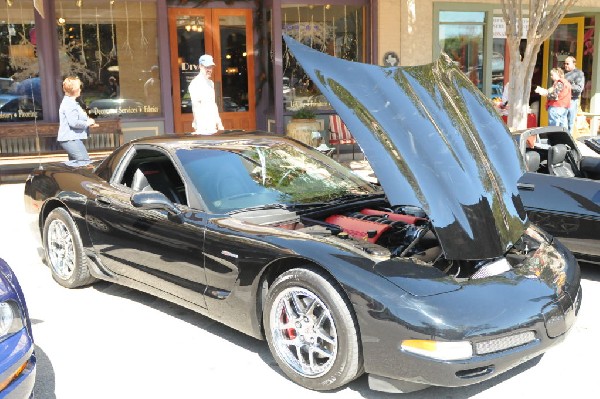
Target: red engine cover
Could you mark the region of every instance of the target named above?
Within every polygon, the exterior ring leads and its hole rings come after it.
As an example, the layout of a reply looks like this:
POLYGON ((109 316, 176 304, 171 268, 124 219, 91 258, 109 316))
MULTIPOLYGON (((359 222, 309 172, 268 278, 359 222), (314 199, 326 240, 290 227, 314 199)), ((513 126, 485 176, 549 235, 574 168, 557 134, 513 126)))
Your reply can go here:
POLYGON ((343 230, 345 232, 353 238, 365 240, 375 244, 381 235, 391 227, 388 225, 366 220, 362 220, 340 215, 331 215, 324 220, 328 223, 340 226, 343 230), (371 232, 372 237, 369 237, 369 232, 371 232))

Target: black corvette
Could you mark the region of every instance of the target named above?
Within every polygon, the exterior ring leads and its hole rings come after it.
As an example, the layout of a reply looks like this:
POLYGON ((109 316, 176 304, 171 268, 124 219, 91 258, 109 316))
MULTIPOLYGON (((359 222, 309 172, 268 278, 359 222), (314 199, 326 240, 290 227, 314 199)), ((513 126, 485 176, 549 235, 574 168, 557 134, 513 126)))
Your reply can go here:
MULTIPOLYGON (((557 238, 571 250, 579 260, 600 264, 600 156, 584 156, 579 150, 571 135, 561 128, 551 127, 543 127, 513 134, 525 163, 527 171, 519 182, 518 187, 530 220, 557 238), (532 146, 527 144, 528 137, 536 138, 532 146)), ((589 138, 584 143, 591 149, 597 151, 597 139, 589 138)))
POLYGON ((540 354, 564 339, 577 317, 581 301, 579 264, 564 246, 528 221, 516 184, 524 170, 511 138, 487 101, 452 64, 443 59, 431 65, 411 68, 383 68, 333 59, 290 41, 288 44, 352 130, 376 172, 382 187, 368 184, 330 158, 292 139, 259 132, 227 132, 212 136, 174 136, 140 139, 122 146, 93 170, 54 164, 32 172, 24 188, 28 209, 38 212, 47 262, 57 283, 70 288, 105 280, 137 288, 197 311, 255 337, 266 340, 278 365, 294 382, 314 390, 333 390, 368 372, 371 388, 391 392, 408 392, 432 385, 462 386, 488 379, 540 354))

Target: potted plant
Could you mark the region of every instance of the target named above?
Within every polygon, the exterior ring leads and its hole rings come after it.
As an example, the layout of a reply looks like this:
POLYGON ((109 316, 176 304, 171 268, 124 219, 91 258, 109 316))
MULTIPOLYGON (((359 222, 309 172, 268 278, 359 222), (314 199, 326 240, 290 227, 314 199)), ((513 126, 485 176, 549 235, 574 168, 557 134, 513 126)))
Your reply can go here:
POLYGON ((311 146, 312 140, 313 132, 320 132, 321 128, 321 122, 317 119, 313 109, 305 106, 296 111, 291 115, 291 119, 287 125, 286 130, 286 135, 311 146))
POLYGON ((315 112, 309 107, 303 107, 299 109, 292 115, 292 119, 296 119, 313 120, 315 119, 315 112))

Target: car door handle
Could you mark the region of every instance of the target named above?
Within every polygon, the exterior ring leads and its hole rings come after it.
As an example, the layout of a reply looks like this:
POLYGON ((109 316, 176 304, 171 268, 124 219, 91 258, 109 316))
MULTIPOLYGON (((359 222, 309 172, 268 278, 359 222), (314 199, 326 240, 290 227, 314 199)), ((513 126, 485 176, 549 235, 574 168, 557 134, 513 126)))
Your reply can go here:
POLYGON ((535 185, 531 183, 517 183, 517 188, 520 189, 524 190, 533 191, 535 190, 535 185))
POLYGON ((99 196, 95 198, 95 202, 101 206, 108 206, 112 205, 112 201, 108 198, 103 196, 99 196))

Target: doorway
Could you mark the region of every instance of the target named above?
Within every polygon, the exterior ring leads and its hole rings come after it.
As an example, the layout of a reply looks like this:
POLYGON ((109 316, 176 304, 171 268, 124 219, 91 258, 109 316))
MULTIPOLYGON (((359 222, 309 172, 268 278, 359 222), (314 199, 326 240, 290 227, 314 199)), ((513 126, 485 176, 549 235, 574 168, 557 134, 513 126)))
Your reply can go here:
MULTIPOLYGON (((569 56, 575 57, 579 63, 581 63, 583 52, 584 17, 575 17, 573 18, 564 18, 551 36, 544 42, 543 49, 543 56, 542 87, 548 88, 554 83, 550 77, 550 69, 558 67, 563 68, 564 59, 569 56)), ((548 116, 546 108, 547 98, 542 96, 540 110, 540 126, 546 126, 548 123, 548 116)))
POLYGON ((255 89, 254 76, 252 24, 252 11, 248 9, 215 9, 171 8, 169 12, 169 35, 170 41, 173 96, 174 122, 175 133, 181 134, 192 132, 193 115, 188 89, 189 83, 198 73, 198 58, 205 53, 214 56, 215 66, 212 79, 214 80, 216 99, 222 121, 225 129, 234 129, 253 130, 256 126, 254 93, 255 89))

